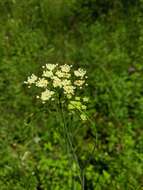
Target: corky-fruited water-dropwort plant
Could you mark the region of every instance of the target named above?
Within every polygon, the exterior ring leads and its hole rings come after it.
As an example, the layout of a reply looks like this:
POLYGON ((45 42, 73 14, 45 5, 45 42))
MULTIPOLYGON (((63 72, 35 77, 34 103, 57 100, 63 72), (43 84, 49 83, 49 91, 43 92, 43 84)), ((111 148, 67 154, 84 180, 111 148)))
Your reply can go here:
POLYGON ((79 163, 79 161, 73 146, 72 138, 71 137, 71 133, 69 136, 69 129, 68 129, 66 120, 65 113, 68 113, 70 115, 78 115, 80 119, 80 120, 85 121, 88 119, 86 111, 87 109, 87 103, 89 102, 89 98, 88 97, 83 95, 83 92, 85 88, 88 84, 87 83, 87 79, 86 70, 85 70, 81 68, 74 69, 73 65, 63 64, 64 65, 58 64, 53 64, 49 63, 43 66, 42 67, 42 72, 40 77, 34 74, 28 77, 27 81, 23 81, 30 88, 33 86, 37 87, 38 95, 37 93, 36 98, 42 102, 44 104, 53 102, 52 103, 57 106, 58 114, 60 111, 60 113, 62 120, 63 129, 63 133, 65 137, 65 142, 66 142, 69 149, 69 151, 72 155, 72 158, 74 162, 76 162, 78 169, 79 173, 79 177, 81 184, 82 190, 84 190, 84 172, 79 163))
POLYGON ((87 86, 86 80, 87 78, 86 74, 86 70, 79 68, 75 70, 74 70, 72 65, 68 65, 66 64, 62 65, 58 64, 53 64, 49 63, 42 67, 43 71, 41 77, 39 77, 34 74, 28 77, 27 81, 23 82, 30 88, 34 85, 39 88, 41 89, 41 90, 40 94, 36 96, 37 98, 41 100, 43 104, 44 104, 49 101, 54 101, 63 105, 64 109, 66 107, 69 112, 69 113, 73 113, 78 112, 82 121, 87 119, 86 112, 87 105, 89 98, 80 95, 84 92, 83 91, 85 86, 87 86))

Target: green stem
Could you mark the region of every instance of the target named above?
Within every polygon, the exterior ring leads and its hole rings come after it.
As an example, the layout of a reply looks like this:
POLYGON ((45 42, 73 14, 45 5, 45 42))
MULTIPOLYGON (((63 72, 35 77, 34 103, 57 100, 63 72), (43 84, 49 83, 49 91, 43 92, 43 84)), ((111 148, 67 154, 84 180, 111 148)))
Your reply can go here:
MULTIPOLYGON (((81 113, 82 113, 86 114, 87 120, 90 122, 92 126, 94 126, 94 122, 90 119, 86 113, 86 112, 81 111, 83 110, 77 110, 76 108, 77 113, 79 116, 79 118, 81 113)), ((96 131, 95 142, 93 146, 93 148, 90 154, 90 155, 93 155, 95 151, 97 144, 98 138, 97 133, 96 131)), ((88 163, 89 163, 89 162, 91 158, 91 156, 87 159, 87 160, 84 165, 88 163)), ((83 168, 83 170, 84 170, 84 169, 83 168)))
POLYGON ((78 168, 79 168, 80 174, 79 178, 81 182, 82 188, 82 190, 84 190, 84 176, 83 178, 84 174, 83 176, 83 171, 80 166, 78 159, 78 158, 75 151, 71 140, 68 132, 65 119, 63 107, 61 102, 60 106, 61 104, 61 114, 63 122, 64 129, 66 134, 69 146, 71 149, 71 153, 72 151, 73 158, 77 164, 78 168))

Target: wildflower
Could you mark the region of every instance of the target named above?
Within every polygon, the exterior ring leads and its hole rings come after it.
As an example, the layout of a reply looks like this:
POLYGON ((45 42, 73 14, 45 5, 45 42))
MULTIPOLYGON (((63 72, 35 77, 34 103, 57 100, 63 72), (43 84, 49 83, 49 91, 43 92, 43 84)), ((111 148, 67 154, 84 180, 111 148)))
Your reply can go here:
POLYGON ((59 64, 51 64, 49 63, 44 66, 42 66, 43 70, 42 77, 40 78, 33 74, 29 77, 28 76, 28 80, 23 83, 29 84, 28 85, 28 87, 32 87, 29 85, 34 84, 38 87, 40 88, 44 88, 45 90, 40 94, 42 95, 37 95, 36 98, 40 100, 44 103, 49 100, 52 101, 56 101, 56 97, 60 92, 60 100, 63 102, 67 102, 67 107, 70 113, 72 114, 78 111, 82 120, 86 120, 86 114, 85 114, 87 107, 85 104, 89 101, 89 97, 83 97, 83 98, 78 95, 78 88, 81 89, 87 85, 86 80, 87 76, 86 75, 86 71, 80 68, 74 71, 74 69, 69 65, 65 64, 60 66, 59 64), (62 90, 57 90, 57 86, 60 89, 62 90))
POLYGON ((74 73, 76 77, 80 77, 83 78, 85 76, 86 72, 86 71, 80 68, 78 70, 74 71, 74 73))
POLYGON ((36 82, 36 86, 39 87, 47 87, 48 83, 48 81, 47 80, 43 78, 38 78, 40 79, 36 82))
POLYGON ((54 76, 53 79, 53 87, 62 87, 62 83, 61 79, 57 78, 59 77, 54 76))
POLYGON ((46 68, 51 71, 53 71, 57 66, 57 64, 52 64, 48 63, 47 65, 46 63, 46 68))
POLYGON ((62 85, 65 86, 71 85, 71 81, 66 79, 62 81, 62 85))
POLYGON ((77 86, 81 86, 86 82, 83 80, 77 80, 73 83, 77 86))
POLYGON ((64 92, 64 94, 72 94, 73 96, 75 87, 70 85, 66 86, 63 86, 64 92))
POLYGON ((58 70, 55 74, 60 78, 64 77, 64 73, 58 70))
POLYGON ((66 64, 61 66, 60 67, 62 71, 63 72, 68 73, 70 70, 70 66, 66 64))
POLYGON ((69 73, 64 73, 63 78, 70 78, 71 76, 71 74, 69 73))
POLYGON ((45 70, 47 71, 43 71, 43 75, 41 75, 48 78, 52 78, 54 76, 52 71, 50 70, 51 71, 45 70))
POLYGON ((59 78, 70 78, 71 74, 69 73, 63 72, 59 70, 55 73, 59 78))
POLYGON ((35 81, 39 78, 35 75, 33 74, 29 77, 28 77, 27 81, 24 81, 25 84, 29 84, 30 85, 35 83, 35 81))
POLYGON ((54 91, 51 91, 47 89, 45 91, 41 93, 41 99, 43 102, 44 104, 45 102, 45 101, 49 100, 54 94, 54 91))

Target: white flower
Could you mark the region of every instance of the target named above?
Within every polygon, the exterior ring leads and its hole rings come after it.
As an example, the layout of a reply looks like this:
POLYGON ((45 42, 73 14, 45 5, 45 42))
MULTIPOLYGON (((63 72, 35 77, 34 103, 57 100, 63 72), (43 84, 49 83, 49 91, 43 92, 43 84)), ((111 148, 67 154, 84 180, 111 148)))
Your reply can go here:
POLYGON ((58 70, 55 74, 60 78, 64 77, 64 73, 58 70))
POLYGON ((59 78, 70 78, 71 74, 69 73, 63 72, 59 70, 55 73, 59 78))
POLYGON ((43 75, 41 75, 48 78, 52 78, 53 76, 53 72, 51 71, 45 70, 47 71, 43 71, 43 75))
POLYGON ((44 102, 48 100, 54 95, 54 91, 51 91, 47 89, 45 91, 41 93, 41 100, 44 102))
POLYGON ((52 64, 48 63, 47 65, 46 63, 46 68, 51 71, 53 71, 57 66, 57 64, 52 64))
POLYGON ((43 78, 38 78, 40 79, 36 82, 36 86, 39 87, 47 87, 48 83, 48 81, 47 80, 43 78))
POLYGON ((63 86, 64 92, 66 94, 70 94, 74 95, 74 91, 75 87, 70 85, 69 86, 65 85, 67 86, 63 86))
POLYGON ((64 78, 70 78, 71 76, 71 74, 69 73, 64 73, 64 78))
POLYGON ((80 68, 78 70, 74 71, 74 73, 76 77, 80 77, 83 78, 85 76, 86 72, 86 71, 80 68))
POLYGON ((67 64, 60 66, 60 67, 62 71, 63 72, 68 73, 69 72, 71 67, 68 65, 67 64))
MULTIPOLYGON (((40 93, 42 94, 35 96, 39 99, 44 103, 49 100, 52 101, 56 101, 56 99, 54 95, 55 93, 57 94, 62 92, 64 94, 59 94, 64 98, 67 100, 62 102, 67 102, 67 106, 71 112, 75 112, 75 110, 82 112, 80 113, 85 112, 87 108, 84 104, 85 103, 89 101, 88 97, 80 97, 78 91, 79 89, 83 89, 84 86, 86 86, 86 71, 80 68, 76 70, 73 69, 72 66, 66 64, 62 65, 56 64, 51 64, 49 63, 44 66, 42 66, 43 70, 42 77, 39 78, 33 74, 29 77, 28 76, 28 80, 24 82, 24 83, 28 84, 28 88, 30 88, 32 84, 36 84, 34 85, 41 88, 45 88, 43 92, 40 93), (58 87, 59 89, 56 88, 58 87)), ((82 120, 86 119, 84 115, 82 116, 81 114, 82 120)))
POLYGON ((53 79, 53 86, 56 87, 62 87, 62 83, 61 79, 57 78, 59 77, 54 76, 53 79))
POLYGON ((35 83, 35 81, 39 78, 35 75, 33 74, 29 77, 28 77, 27 81, 24 81, 25 84, 30 84, 30 85, 35 83))
POLYGON ((66 79, 62 81, 62 85, 64 86, 68 86, 71 85, 71 81, 66 79))
POLYGON ((86 82, 83 80, 77 80, 73 83, 77 86, 81 86, 86 82))

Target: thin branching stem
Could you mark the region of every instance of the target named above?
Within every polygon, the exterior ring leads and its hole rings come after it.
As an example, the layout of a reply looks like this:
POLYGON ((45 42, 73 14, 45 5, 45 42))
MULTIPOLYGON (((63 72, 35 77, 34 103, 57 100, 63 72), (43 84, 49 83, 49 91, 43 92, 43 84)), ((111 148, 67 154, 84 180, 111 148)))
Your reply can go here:
POLYGON ((84 181, 83 172, 80 166, 79 161, 73 146, 70 136, 68 132, 66 123, 65 118, 63 107, 62 103, 60 101, 61 109, 61 114, 63 122, 64 129, 67 137, 67 143, 69 144, 73 157, 73 158, 77 164, 78 167, 80 172, 79 178, 82 186, 82 190, 84 190, 84 181))

